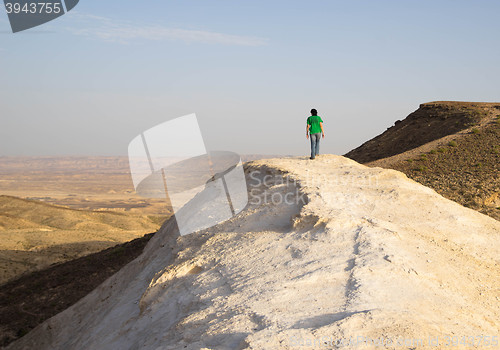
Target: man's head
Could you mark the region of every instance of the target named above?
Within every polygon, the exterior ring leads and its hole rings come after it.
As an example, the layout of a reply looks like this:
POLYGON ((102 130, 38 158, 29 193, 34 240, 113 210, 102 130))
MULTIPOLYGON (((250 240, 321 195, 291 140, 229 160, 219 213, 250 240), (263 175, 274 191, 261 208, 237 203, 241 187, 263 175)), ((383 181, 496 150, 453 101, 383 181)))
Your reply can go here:
POLYGON ((311 112, 310 112, 312 116, 317 116, 317 110, 315 109, 311 109, 311 112))

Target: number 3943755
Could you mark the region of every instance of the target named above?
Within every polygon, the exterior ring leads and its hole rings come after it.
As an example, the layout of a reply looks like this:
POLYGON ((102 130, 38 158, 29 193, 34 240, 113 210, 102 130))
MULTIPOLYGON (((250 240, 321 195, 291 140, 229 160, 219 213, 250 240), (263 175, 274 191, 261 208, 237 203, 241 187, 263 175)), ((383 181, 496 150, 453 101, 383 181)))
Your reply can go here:
POLYGON ((57 2, 58 3, 42 2, 33 2, 31 3, 26 3, 22 5, 19 3, 5 3, 6 12, 9 14, 13 13, 15 14, 24 13, 29 14, 27 13, 36 14, 58 14, 62 12, 61 3, 57 2))

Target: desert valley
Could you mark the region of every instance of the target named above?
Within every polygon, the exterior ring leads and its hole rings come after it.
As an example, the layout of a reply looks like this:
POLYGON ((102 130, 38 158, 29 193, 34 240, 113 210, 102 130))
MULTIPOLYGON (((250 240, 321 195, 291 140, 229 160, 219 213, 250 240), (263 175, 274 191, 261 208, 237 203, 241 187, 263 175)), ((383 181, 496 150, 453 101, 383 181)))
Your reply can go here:
POLYGON ((500 324, 500 251, 497 244, 500 238, 500 103, 428 102, 380 135, 342 156, 320 155, 314 162, 306 157, 284 157, 246 156, 245 170, 250 198, 248 206, 232 219, 188 236, 180 236, 168 201, 140 197, 134 192, 126 157, 0 157, 0 309, 1 313, 0 344, 10 349, 217 349, 374 348, 374 341, 384 341, 382 348, 435 349, 431 339, 442 345, 463 339, 455 348, 486 348, 485 339, 498 339, 500 324))

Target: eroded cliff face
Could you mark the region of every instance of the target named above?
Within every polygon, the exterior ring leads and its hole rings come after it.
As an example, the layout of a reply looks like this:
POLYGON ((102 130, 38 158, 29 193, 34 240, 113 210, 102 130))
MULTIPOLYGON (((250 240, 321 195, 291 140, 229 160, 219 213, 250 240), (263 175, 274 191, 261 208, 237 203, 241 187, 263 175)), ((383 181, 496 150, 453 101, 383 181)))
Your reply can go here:
POLYGON ((455 134, 462 130, 473 127, 480 124, 482 120, 490 118, 500 112, 500 103, 449 102, 432 102, 421 104, 419 108, 403 120, 397 121, 383 133, 368 141, 359 147, 349 152, 345 156, 358 162, 365 163, 396 155, 449 135, 455 134))
POLYGON ((250 201, 246 209, 230 220, 208 229, 180 238, 174 220, 168 221, 149 243, 143 254, 74 306, 46 322, 12 345, 8 349, 285 349, 303 345, 315 350, 353 339, 352 348, 371 348, 370 340, 400 341, 420 349, 437 348, 428 342, 437 337, 443 342, 449 336, 498 335, 500 321, 499 291, 500 223, 488 217, 450 201, 396 171, 367 167, 340 156, 321 155, 313 161, 306 158, 287 158, 253 162, 246 165, 250 201))

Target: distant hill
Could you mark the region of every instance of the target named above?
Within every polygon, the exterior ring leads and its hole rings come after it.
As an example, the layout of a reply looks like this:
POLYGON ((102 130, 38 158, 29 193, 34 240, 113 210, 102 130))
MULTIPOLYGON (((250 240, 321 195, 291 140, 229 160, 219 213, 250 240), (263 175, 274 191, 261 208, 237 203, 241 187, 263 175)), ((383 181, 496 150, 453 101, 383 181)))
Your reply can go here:
POLYGON ((405 119, 397 122, 383 133, 368 141, 359 147, 349 152, 345 156, 369 166, 390 168, 404 172, 407 176, 435 190, 445 197, 500 220, 500 103, 451 102, 433 102, 422 104, 418 110, 412 113, 405 119))
POLYGON ((85 229, 117 231, 116 230, 130 231, 148 229, 152 227, 150 220, 110 211, 94 211, 73 209, 61 206, 53 205, 38 201, 19 198, 11 196, 0 195, 0 230, 30 228, 36 227, 48 230, 60 229, 65 230, 85 229))
POLYGON ((418 109, 403 120, 396 121, 394 125, 390 127, 383 133, 377 136, 351 151, 345 154, 345 156, 361 163, 365 163, 399 154, 445 136, 454 134, 460 131, 471 127, 479 123, 487 117, 500 111, 500 103, 489 103, 455 102, 443 101, 445 102, 433 102, 421 104, 418 109))
POLYGON ((69 260, 105 249, 120 243, 129 241, 150 232, 155 232, 159 226, 157 222, 145 216, 136 216, 106 211, 100 211, 78 210, 10 196, 0 195, 0 284, 25 273, 47 267, 51 264, 69 260))

